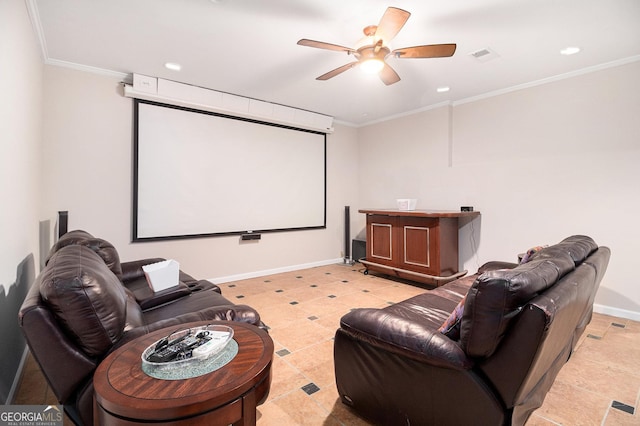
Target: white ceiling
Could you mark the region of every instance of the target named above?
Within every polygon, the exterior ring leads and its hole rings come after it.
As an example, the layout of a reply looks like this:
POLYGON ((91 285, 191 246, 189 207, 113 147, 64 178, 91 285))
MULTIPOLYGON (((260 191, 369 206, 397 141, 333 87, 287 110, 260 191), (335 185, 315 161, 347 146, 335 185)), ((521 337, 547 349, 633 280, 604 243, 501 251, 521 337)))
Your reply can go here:
POLYGON ((448 102, 456 102, 544 80, 640 59, 640 0, 329 0, 26 0, 41 39, 46 63, 88 67, 117 72, 145 74, 330 115, 342 122, 359 125, 448 102), (368 76, 355 68, 326 81, 316 81, 316 77, 353 60, 346 53, 304 47, 296 44, 299 39, 306 38, 351 47, 361 38, 364 26, 378 23, 387 6, 399 7, 413 14, 391 44, 391 49, 426 44, 457 43, 457 51, 452 58, 422 59, 387 59, 401 78, 400 82, 386 87, 376 76, 368 76), (496 53, 496 58, 481 62, 469 54, 485 47, 496 53), (579 46, 583 51, 573 56, 561 56, 559 51, 568 46, 579 46), (163 66, 168 61, 182 64, 181 72, 169 71, 163 66), (436 88, 449 85, 449 93, 437 93, 436 88))

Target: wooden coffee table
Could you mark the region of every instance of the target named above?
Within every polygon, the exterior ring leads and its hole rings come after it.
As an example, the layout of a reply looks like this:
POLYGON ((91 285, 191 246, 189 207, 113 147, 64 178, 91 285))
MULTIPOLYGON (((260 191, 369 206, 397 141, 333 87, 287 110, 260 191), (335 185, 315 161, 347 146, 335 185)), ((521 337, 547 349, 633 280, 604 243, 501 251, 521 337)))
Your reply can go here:
POLYGON ((120 425, 164 423, 187 425, 256 425, 256 406, 264 401, 268 394, 271 381, 271 367, 274 347, 272 340, 266 332, 254 326, 238 322, 204 321, 171 326, 140 337, 126 344, 105 358, 94 373, 94 424, 99 425, 120 425), (217 370, 201 376, 182 380, 164 380, 153 378, 142 371, 141 354, 151 344, 179 328, 183 329, 202 326, 208 324, 222 324, 234 328, 234 339, 238 344, 238 353, 230 362, 217 370))

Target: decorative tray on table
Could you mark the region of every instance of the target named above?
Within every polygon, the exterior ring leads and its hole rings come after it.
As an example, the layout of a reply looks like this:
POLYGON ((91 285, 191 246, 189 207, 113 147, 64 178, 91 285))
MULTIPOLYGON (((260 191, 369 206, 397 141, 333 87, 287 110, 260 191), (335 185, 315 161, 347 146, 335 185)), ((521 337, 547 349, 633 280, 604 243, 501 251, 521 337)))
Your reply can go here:
POLYGON ((231 327, 220 325, 208 325, 186 329, 177 330, 147 347, 141 355, 142 363, 142 370, 147 374, 156 378, 171 380, 182 379, 194 377, 214 371, 232 360, 237 353, 238 349, 237 343, 233 340, 234 331, 231 327))

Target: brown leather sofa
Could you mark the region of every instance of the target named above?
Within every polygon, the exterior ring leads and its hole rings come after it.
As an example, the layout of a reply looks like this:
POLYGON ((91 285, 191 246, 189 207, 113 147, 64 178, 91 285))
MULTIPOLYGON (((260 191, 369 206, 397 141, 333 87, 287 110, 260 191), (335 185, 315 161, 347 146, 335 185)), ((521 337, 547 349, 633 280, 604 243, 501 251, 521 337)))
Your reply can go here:
POLYGON ((65 412, 77 424, 93 425, 93 374, 101 360, 112 351, 132 339, 162 328, 194 321, 213 320, 241 321, 263 327, 258 313, 249 306, 233 304, 222 296, 218 287, 206 280, 196 280, 180 270, 179 286, 156 293, 150 290, 141 266, 163 260, 158 258, 121 263, 116 249, 108 242, 79 230, 66 233, 52 248, 44 268, 31 287, 19 312, 19 322, 31 352, 60 403, 64 405, 65 412))
POLYGON ((523 425, 535 409, 540 407, 558 372, 570 356, 580 336, 591 319, 594 297, 609 262, 610 249, 599 246, 588 236, 572 236, 557 244, 539 251, 526 263, 520 265, 496 262, 486 264, 475 274, 382 309, 357 309, 343 316, 335 337, 334 353, 337 388, 342 402, 370 421, 383 425, 523 425), (446 320, 449 328, 440 332, 446 320), (464 298, 457 315, 453 313, 464 298))

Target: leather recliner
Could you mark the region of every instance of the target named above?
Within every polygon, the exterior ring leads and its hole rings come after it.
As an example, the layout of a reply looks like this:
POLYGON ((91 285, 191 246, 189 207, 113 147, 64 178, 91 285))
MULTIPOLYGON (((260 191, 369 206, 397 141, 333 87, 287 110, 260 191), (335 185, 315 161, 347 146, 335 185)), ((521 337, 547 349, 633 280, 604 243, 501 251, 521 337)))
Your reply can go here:
POLYGON ((598 247, 590 237, 572 236, 535 254, 530 261, 520 265, 492 261, 480 268, 478 274, 453 281, 430 291, 381 309, 356 309, 343 316, 335 336, 334 353, 336 383, 341 401, 368 420, 380 425, 523 425, 535 409, 540 407, 557 374, 568 359, 591 317, 595 294, 609 262, 610 250, 606 247, 598 247), (445 324, 451 325, 444 334, 442 329, 445 324))
POLYGON ((72 231, 62 237, 52 248, 44 268, 31 287, 19 312, 19 323, 31 352, 60 403, 64 405, 65 412, 77 424, 91 425, 93 421, 93 373, 101 361, 111 352, 132 339, 159 329, 195 321, 216 320, 240 321, 264 327, 257 312, 249 306, 233 304, 222 296, 218 287, 208 281, 195 279, 180 270, 180 285, 154 294, 147 283, 142 266, 162 259, 149 259, 120 263, 118 253, 112 245, 83 231, 72 231))

